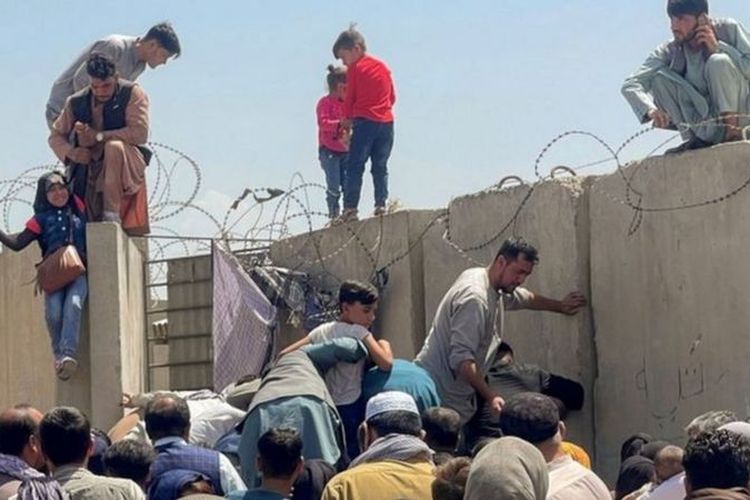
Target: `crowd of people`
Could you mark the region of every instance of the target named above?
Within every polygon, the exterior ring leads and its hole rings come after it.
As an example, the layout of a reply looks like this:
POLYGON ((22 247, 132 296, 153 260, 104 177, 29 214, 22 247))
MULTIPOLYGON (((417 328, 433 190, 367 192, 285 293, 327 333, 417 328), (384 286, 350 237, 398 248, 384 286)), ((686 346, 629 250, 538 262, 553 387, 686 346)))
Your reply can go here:
MULTIPOLYGON (((727 410, 702 414, 686 427, 685 448, 638 433, 623 441, 618 478, 608 486, 593 470, 589 452, 567 438, 566 415, 583 407, 584 389, 576 382, 516 360, 512 347, 503 340, 505 310, 529 309, 573 316, 588 305, 585 296, 576 290, 557 300, 521 287, 540 259, 538 250, 520 237, 505 240, 488 266, 464 270, 441 299, 423 346, 413 360, 396 358, 389 342, 372 331, 379 300, 378 290, 369 284, 346 280, 339 289, 339 318, 318 326, 278 353, 259 377, 246 377, 219 394, 158 393, 142 397, 124 396, 123 403, 136 408, 108 432, 96 430, 80 410, 62 405, 45 413, 25 404, 0 412, 0 500, 186 498, 367 500, 372 499, 666 500, 677 499, 750 499, 750 425, 727 410)), ((44 258, 37 277, 45 295, 45 313, 58 378, 66 381, 76 372, 80 322, 86 295, 86 222, 117 222, 132 235, 149 231, 144 173, 152 153, 146 146, 149 129, 149 98, 135 80, 147 65, 154 68, 181 54, 180 42, 170 24, 161 22, 141 37, 112 36, 91 44, 54 84, 47 107, 50 146, 67 169, 40 177, 32 216, 20 234, 0 233, 0 242, 15 251, 37 242, 44 258), (56 275, 47 275, 45 262, 54 264, 56 275)), ((707 0, 667 0, 674 41, 658 49, 622 89, 640 118, 658 127, 679 128, 687 141, 670 154, 738 139, 750 108, 750 40, 738 22, 708 18, 707 0)), ((364 37, 352 26, 338 36, 331 51, 345 66, 328 68, 328 94, 317 103, 319 159, 326 176, 328 215, 335 222, 356 221, 365 163, 371 161, 377 215, 385 214, 388 195, 388 160, 393 146, 395 90, 389 67, 367 52, 364 37)))

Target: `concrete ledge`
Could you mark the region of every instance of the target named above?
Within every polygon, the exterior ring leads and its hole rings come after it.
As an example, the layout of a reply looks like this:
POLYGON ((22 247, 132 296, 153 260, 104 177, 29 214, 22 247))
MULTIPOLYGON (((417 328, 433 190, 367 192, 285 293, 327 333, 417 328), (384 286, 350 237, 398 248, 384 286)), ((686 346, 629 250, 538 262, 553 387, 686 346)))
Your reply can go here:
POLYGON ((87 226, 87 240, 89 260, 89 295, 90 321, 91 419, 97 426, 107 429, 123 416, 119 405, 122 391, 141 392, 144 388, 145 369, 143 360, 145 336, 144 325, 144 255, 132 239, 123 232, 117 223, 95 223, 87 226))

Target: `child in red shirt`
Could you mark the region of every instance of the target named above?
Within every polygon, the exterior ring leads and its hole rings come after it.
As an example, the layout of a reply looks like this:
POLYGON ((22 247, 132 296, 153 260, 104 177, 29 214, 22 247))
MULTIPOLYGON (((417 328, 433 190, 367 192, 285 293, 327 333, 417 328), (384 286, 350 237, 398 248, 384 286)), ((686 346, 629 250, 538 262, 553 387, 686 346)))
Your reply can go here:
POLYGON ((329 218, 333 219, 339 216, 339 200, 344 184, 344 164, 349 147, 348 142, 349 136, 346 129, 342 127, 343 109, 343 103, 346 91, 346 68, 329 65, 328 69, 327 82, 329 93, 317 102, 316 110, 318 129, 319 160, 326 177, 326 197, 329 218))
POLYGON ((342 32, 333 45, 333 54, 347 66, 347 90, 344 102, 344 117, 343 126, 351 128, 352 132, 349 154, 345 164, 344 209, 341 219, 345 221, 356 220, 364 170, 367 160, 371 159, 371 173, 373 178, 375 205, 375 215, 385 215, 385 207, 388 196, 388 176, 387 163, 393 146, 394 136, 394 119, 392 108, 396 100, 393 82, 390 71, 383 62, 367 54, 364 37, 352 26, 347 30, 342 32))

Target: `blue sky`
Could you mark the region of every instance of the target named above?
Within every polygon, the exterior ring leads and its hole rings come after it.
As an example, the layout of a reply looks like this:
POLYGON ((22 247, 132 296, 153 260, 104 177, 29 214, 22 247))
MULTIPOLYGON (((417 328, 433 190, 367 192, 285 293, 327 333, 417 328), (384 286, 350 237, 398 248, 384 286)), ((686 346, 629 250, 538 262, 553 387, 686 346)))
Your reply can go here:
MULTIPOLYGON (((5 119, 0 122, 0 179, 12 178, 26 168, 52 162, 43 115, 50 84, 84 46, 107 33, 141 34, 156 21, 171 20, 185 49, 182 57, 154 71, 148 69, 139 80, 151 97, 152 139, 188 152, 202 167, 201 200, 206 209, 217 210, 246 186, 287 186, 295 171, 312 181, 324 182, 316 157, 315 103, 324 92, 324 70, 333 61, 330 49, 336 34, 355 20, 367 39, 369 51, 389 63, 397 86, 396 142, 390 165, 391 195, 408 208, 444 207, 453 196, 480 190, 513 173, 532 180, 534 159, 547 142, 561 132, 575 128, 595 133, 616 147, 640 127, 618 90, 623 80, 657 44, 670 38, 663 1, 604 2, 591 0, 419 1, 201 1, 118 2, 7 0, 0 5, 0 55, 3 89, 0 104, 5 119)), ((602 158, 607 153, 589 140, 578 138, 562 143, 542 166, 547 170, 555 164, 575 165, 602 158)), ((747 1, 723 0, 712 2, 713 14, 747 21, 747 1)), ((656 131, 635 144, 625 157, 633 159, 670 135, 656 131)), ((372 205, 372 187, 368 174, 364 188, 364 209, 372 205)), ((593 173, 611 170, 612 164, 587 170, 593 173)), ((183 189, 189 190, 193 182, 186 173, 183 189)), ((322 196, 312 204, 323 208, 322 196)))

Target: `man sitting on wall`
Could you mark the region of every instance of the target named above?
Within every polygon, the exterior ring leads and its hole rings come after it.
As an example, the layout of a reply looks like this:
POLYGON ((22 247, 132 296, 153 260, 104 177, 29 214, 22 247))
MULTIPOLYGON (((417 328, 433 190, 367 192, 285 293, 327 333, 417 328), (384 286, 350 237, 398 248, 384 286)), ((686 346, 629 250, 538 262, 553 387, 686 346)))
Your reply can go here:
POLYGON ((708 0, 668 0, 667 9, 674 40, 657 48, 636 72, 627 78, 622 88, 623 94, 642 123, 652 121, 655 127, 678 130, 686 142, 665 152, 671 154, 705 147, 714 144, 742 139, 741 127, 750 123, 747 115, 750 111, 750 38, 741 25, 734 20, 708 18, 708 0))
POLYGON ((139 85, 120 79, 112 60, 101 54, 94 53, 89 57, 86 66, 91 85, 69 97, 61 115, 53 123, 48 143, 55 154, 68 168, 68 175, 73 184, 74 194, 85 200, 89 221, 106 221, 122 223, 123 228, 131 234, 143 235, 149 232, 145 171, 152 154, 145 146, 149 132, 149 102, 146 94, 139 85))

